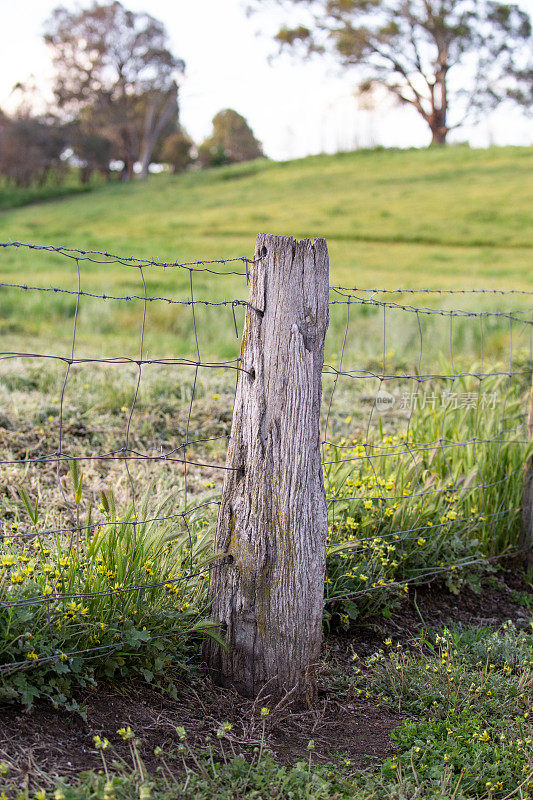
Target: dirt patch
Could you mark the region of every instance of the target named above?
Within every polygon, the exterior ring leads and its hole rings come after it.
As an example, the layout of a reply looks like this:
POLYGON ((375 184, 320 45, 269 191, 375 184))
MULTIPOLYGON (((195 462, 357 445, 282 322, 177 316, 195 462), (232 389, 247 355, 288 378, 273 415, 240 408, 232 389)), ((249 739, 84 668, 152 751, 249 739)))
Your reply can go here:
POLYGON ((332 658, 345 664, 347 655, 350 661, 354 650, 361 656, 369 655, 382 645, 384 638, 390 637, 403 642, 418 634, 422 628, 438 629, 451 624, 496 628, 510 619, 519 627, 528 626, 533 611, 533 594, 532 585, 527 583, 519 568, 514 570, 510 568, 493 576, 477 591, 465 586, 458 595, 452 594, 445 586, 438 582, 410 588, 408 600, 388 618, 378 616, 368 619, 362 625, 352 624, 348 632, 326 638, 326 646, 333 654, 332 658), (523 598, 530 598, 527 606, 523 598))
MULTIPOLYGON (((129 724, 142 740, 143 758, 149 770, 155 771, 159 763, 153 752, 157 746, 170 753, 179 742, 175 726, 183 726, 192 745, 203 747, 209 735, 214 749, 218 749, 216 730, 222 722, 232 722, 229 747, 240 754, 260 745, 262 734, 262 721, 258 709, 232 692, 203 685, 201 697, 195 686, 184 688, 178 700, 170 700, 147 687, 134 687, 122 694, 110 688, 101 689, 86 698, 87 721, 78 715, 37 705, 29 715, 11 707, 2 709, 0 724, 0 755, 18 774, 30 773, 34 776, 74 775, 85 769, 101 767, 101 763, 93 745, 93 735, 106 735, 120 755, 127 758, 127 746, 116 733, 119 727, 129 724)), ((266 721, 264 742, 280 762, 288 764, 308 757, 307 745, 312 738, 315 743, 314 759, 325 760, 343 753, 354 766, 365 766, 370 760, 381 758, 393 750, 389 732, 402 720, 397 716, 380 710, 368 703, 344 704, 341 697, 327 692, 313 710, 296 712, 273 712, 266 721)), ((176 771, 182 762, 176 761, 176 771)))
POLYGON ((455 596, 438 584, 431 584, 418 590, 416 597, 413 592, 413 601, 408 608, 411 612, 415 611, 414 603, 415 601, 421 617, 428 626, 435 627, 447 620, 466 625, 474 625, 490 627, 497 626, 510 619, 519 624, 531 617, 527 609, 518 602, 518 595, 531 596, 532 586, 527 584, 519 571, 509 569, 494 576, 482 586, 480 591, 476 592, 469 588, 463 589, 459 595, 455 596))

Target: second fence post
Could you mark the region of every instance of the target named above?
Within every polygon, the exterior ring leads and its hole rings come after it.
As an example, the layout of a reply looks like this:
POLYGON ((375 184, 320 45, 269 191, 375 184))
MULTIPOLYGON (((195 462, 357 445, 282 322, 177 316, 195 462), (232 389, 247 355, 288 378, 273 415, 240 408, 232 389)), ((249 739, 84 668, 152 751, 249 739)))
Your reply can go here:
MULTIPOLYGON (((524 557, 524 567, 527 571, 533 568, 533 452, 527 456, 525 467, 522 507, 522 522, 521 547, 524 557)), ((533 443, 533 377, 529 402, 529 407, 527 427, 527 440, 529 444, 533 443)))
POLYGON ((327 512, 321 465, 319 423, 324 343, 328 323, 329 261, 324 239, 295 241, 291 238, 259 233, 250 276, 249 303, 242 340, 241 359, 221 504, 214 547, 223 560, 210 576, 211 617, 226 631, 227 652, 213 641, 206 643, 206 659, 215 682, 233 686, 245 696, 255 696, 263 689, 265 697, 312 698, 315 692, 314 668, 320 655, 327 528, 327 512))

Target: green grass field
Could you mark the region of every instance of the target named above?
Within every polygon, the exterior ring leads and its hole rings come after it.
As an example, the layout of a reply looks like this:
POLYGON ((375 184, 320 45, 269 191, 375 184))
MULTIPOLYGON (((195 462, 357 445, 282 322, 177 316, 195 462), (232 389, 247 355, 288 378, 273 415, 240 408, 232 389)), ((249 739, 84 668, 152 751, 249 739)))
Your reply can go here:
MULTIPOLYGON (((326 236, 331 260, 331 283, 365 287, 532 288, 533 226, 533 148, 496 148, 484 151, 454 146, 445 150, 411 151, 363 151, 277 163, 262 161, 183 175, 153 177, 146 183, 105 186, 91 193, 4 212, 0 217, 0 239, 77 247, 172 261, 252 256, 256 234, 261 231, 304 237, 326 236)), ((11 345, 24 340, 68 341, 75 302, 71 296, 27 294, 3 290, 0 329, 11 345)), ((0 281, 76 288, 76 263, 52 254, 9 249, 0 251, 0 281)), ((84 300, 78 341, 94 349, 108 349, 111 331, 117 347, 139 328, 140 304, 121 305, 84 300)), ((151 304, 148 329, 167 350, 190 349, 190 309, 151 304)), ((82 288, 94 291, 143 293, 138 270, 115 264, 98 265, 82 262, 82 288)), ((199 316, 205 353, 231 357, 235 349, 231 308, 199 316)), ((189 275, 187 270, 148 268, 145 272, 148 294, 187 299, 189 295, 189 275)), ((195 297, 211 300, 246 297, 246 281, 239 276, 217 277, 207 273, 194 276, 195 297)), ((339 333, 343 323, 331 323, 339 333)), ((498 300, 499 310, 510 305, 498 300)))

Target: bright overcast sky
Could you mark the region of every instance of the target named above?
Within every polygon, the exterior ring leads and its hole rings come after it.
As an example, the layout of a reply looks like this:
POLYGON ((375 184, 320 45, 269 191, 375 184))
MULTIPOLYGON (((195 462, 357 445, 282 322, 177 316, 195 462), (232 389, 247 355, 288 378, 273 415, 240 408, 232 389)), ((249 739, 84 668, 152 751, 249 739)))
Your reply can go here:
MULTIPOLYGON (((245 11, 246 0, 123 0, 123 4, 132 10, 147 11, 164 22, 169 33, 174 53, 186 61, 187 69, 181 90, 181 121, 197 142, 209 134, 211 119, 219 109, 231 107, 246 117, 270 157, 282 159, 313 153, 380 144, 387 146, 421 146, 428 143, 428 132, 414 110, 384 108, 374 112, 360 112, 356 107, 353 76, 323 61, 302 63, 288 57, 268 61, 275 52, 271 34, 276 30, 277 19, 263 14, 247 18, 245 11)), ((0 105, 9 108, 9 97, 14 84, 35 75, 38 85, 44 85, 51 72, 49 57, 42 39, 43 22, 57 4, 58 0, 0 0, 0 105)), ((473 145, 533 143, 533 122, 516 113, 493 114, 474 129, 461 129, 454 138, 469 139, 473 145)), ((533 0, 522 0, 521 6, 533 15, 533 0)), ((63 0, 63 6, 72 7, 74 3, 63 0)))

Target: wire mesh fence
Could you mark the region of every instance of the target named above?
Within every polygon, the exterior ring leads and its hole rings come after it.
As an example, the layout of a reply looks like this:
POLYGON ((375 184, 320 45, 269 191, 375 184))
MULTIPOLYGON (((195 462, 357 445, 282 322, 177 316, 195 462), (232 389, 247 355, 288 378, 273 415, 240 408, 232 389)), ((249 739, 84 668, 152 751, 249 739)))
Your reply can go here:
MULTIPOLYGON (((0 416, 1 521, 2 525, 0 611, 3 629, 0 675, 8 676, 41 665, 75 665, 77 659, 141 652, 148 641, 162 649, 179 638, 216 633, 207 613, 205 588, 210 572, 227 566, 211 552, 230 427, 233 387, 241 369, 239 347, 247 284, 254 261, 244 257, 182 263, 118 256, 107 252, 6 242, 3 252, 24 251, 36 262, 30 273, 61 276, 54 286, 21 280, 14 260, 16 279, 0 283, 7 337, 15 346, 0 353, 0 380, 6 412, 0 416), (167 273, 179 273, 179 297, 162 291, 167 273), (35 629, 47 632, 36 647, 35 629), (51 295, 68 304, 51 307, 51 295), (33 319, 34 325, 21 331, 16 326, 33 319), (68 281, 57 262, 69 265, 68 281), (237 297, 220 296, 226 285, 237 297)), ((330 286, 330 330, 323 376, 322 457, 329 516, 325 616, 344 625, 364 614, 393 604, 412 585, 442 577, 453 592, 492 563, 520 550, 523 472, 529 445, 527 406, 532 377, 533 292, 504 290, 366 289, 330 286)))
MULTIPOLYGON (((3 497, 2 594, 0 605, 6 632, 0 673, 7 675, 41 665, 60 665, 125 650, 138 651, 148 640, 168 642, 179 636, 207 633, 213 627, 198 614, 187 615, 190 600, 198 606, 204 579, 221 565, 204 556, 211 542, 202 530, 210 509, 218 504, 216 497, 203 497, 197 503, 190 495, 190 470, 224 473, 225 464, 195 458, 198 449, 222 440, 225 446, 228 435, 194 436, 191 427, 200 371, 214 370, 235 375, 239 368, 238 359, 203 360, 197 330, 197 308, 227 307, 231 310, 234 335, 238 336, 235 310, 246 302, 197 300, 193 282, 198 273, 220 279, 233 274, 246 280, 250 262, 246 258, 173 264, 97 252, 6 243, 2 247, 23 247, 37 254, 53 253, 70 262, 75 271, 75 287, 1 283, 1 292, 72 296, 70 345, 44 349, 45 337, 38 337, 39 348, 1 352, 2 363, 57 365, 55 379, 45 392, 57 391, 57 403, 29 448, 17 426, 6 424, 0 465, 5 477, 3 497), (143 449, 136 422, 144 370, 155 365, 167 369, 192 371, 181 429, 174 446, 143 449), (70 418, 72 378, 76 369, 91 370, 88 380, 98 383, 123 366, 129 368, 129 397, 121 407, 114 446, 98 449, 78 446, 88 432, 84 424, 70 418), (78 341, 82 303, 88 300, 141 306, 137 319, 137 353, 103 356, 80 352, 78 341), (148 305, 155 302, 186 307, 195 348, 189 357, 149 358, 145 339, 148 305), (134 271, 143 293, 119 294, 85 291, 81 277, 88 272, 88 262, 106 266, 117 265, 134 271), (187 299, 148 295, 145 271, 151 266, 161 271, 172 267, 184 271, 188 286, 187 299), (157 465, 180 471, 178 488, 175 480, 168 481, 172 501, 153 505, 148 497, 157 465), (96 502, 94 487, 87 486, 87 469, 100 488, 107 469, 107 482, 96 502), (116 504, 117 468, 123 471, 122 509, 116 504), (35 626, 47 629, 46 645, 35 646, 35 626), (148 464, 152 475, 139 476, 139 469, 148 464)), ((80 390, 80 381, 74 381, 75 393, 80 390)))
POLYGON ((333 286, 331 303, 345 308, 345 327, 338 363, 324 366, 332 378, 327 414, 323 458, 330 515, 329 548, 334 557, 328 573, 326 605, 337 609, 346 624, 371 604, 370 595, 407 590, 408 585, 443 577, 452 591, 458 591, 465 580, 475 580, 475 571, 520 550, 524 465, 529 444, 528 413, 532 368, 531 292, 496 290, 364 290, 333 286), (356 339, 365 340, 360 311, 371 313, 380 329, 372 344, 372 355, 365 363, 344 354, 354 327, 356 339), (526 300, 519 308, 502 310, 447 307, 448 297, 470 300, 526 300), (363 400, 358 409, 359 419, 352 420, 348 398, 356 394, 363 400), (335 398, 344 381, 354 387, 335 406, 335 398), (425 304, 434 295, 447 305, 434 308, 425 304), (402 299, 415 293, 420 302, 417 306, 402 299), (330 434, 328 423, 331 415, 338 421, 330 434), (346 425, 338 424, 347 411, 346 425), (355 421, 356 436, 349 432, 355 421))

